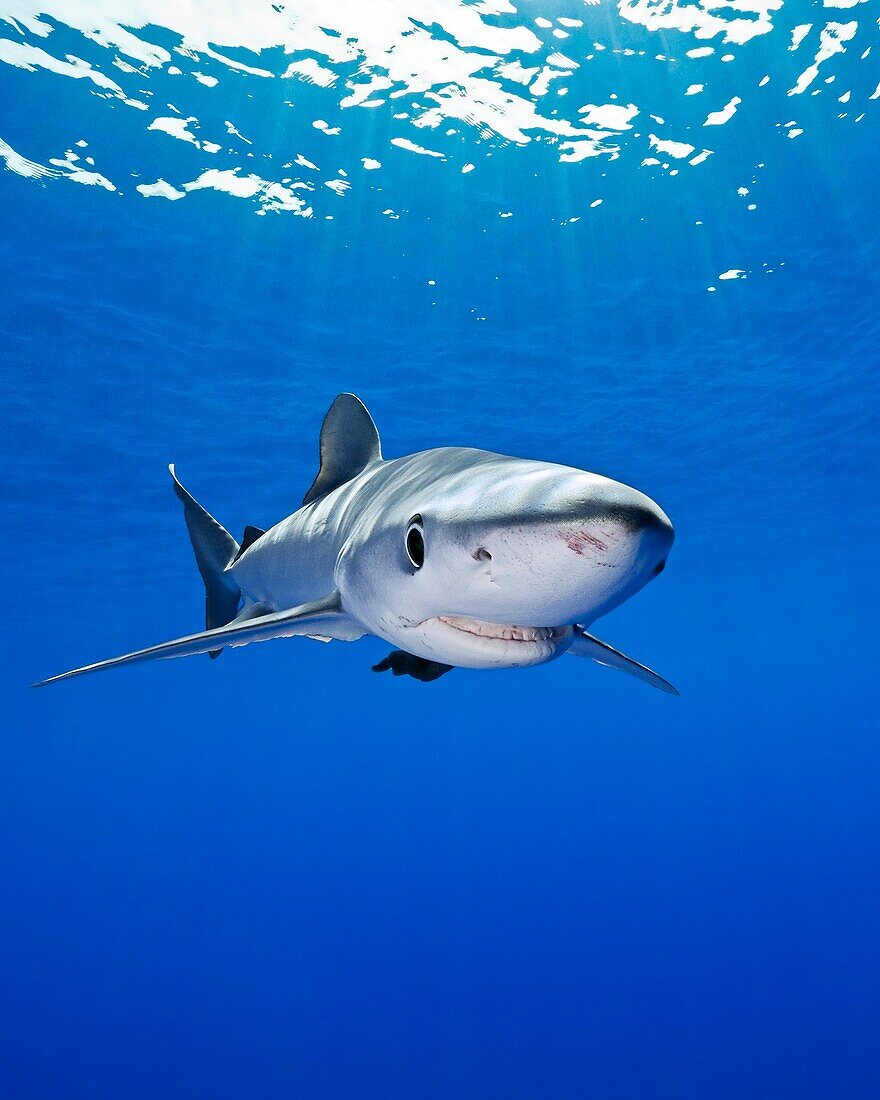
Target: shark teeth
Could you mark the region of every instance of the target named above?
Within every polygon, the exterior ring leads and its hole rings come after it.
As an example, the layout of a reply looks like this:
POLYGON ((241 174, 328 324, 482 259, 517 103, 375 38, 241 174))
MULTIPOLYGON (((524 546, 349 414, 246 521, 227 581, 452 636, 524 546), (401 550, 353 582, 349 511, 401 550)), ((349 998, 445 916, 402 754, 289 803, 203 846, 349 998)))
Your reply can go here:
POLYGON ((438 616, 439 621, 455 629, 487 639, 522 642, 536 642, 557 641, 564 637, 570 628, 566 627, 532 627, 496 624, 457 616, 438 616))

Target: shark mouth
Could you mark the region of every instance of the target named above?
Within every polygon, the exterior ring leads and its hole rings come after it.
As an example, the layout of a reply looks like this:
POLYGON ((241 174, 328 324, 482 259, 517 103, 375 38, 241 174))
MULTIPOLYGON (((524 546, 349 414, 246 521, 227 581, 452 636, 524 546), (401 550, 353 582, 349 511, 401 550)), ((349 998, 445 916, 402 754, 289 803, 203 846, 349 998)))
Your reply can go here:
POLYGON ((560 641, 568 636, 572 631, 572 626, 544 627, 533 627, 497 624, 458 616, 438 616, 436 620, 458 631, 489 641, 529 643, 551 643, 560 641))

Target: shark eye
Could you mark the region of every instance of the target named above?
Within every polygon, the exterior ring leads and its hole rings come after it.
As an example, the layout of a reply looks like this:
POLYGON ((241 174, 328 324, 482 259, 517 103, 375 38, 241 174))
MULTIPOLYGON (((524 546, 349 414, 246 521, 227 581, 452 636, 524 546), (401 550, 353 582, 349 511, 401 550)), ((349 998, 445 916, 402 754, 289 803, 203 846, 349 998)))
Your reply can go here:
POLYGON ((417 515, 409 521, 405 537, 405 547, 407 555, 411 563, 416 569, 420 569, 424 564, 425 550, 424 537, 421 516, 417 515))

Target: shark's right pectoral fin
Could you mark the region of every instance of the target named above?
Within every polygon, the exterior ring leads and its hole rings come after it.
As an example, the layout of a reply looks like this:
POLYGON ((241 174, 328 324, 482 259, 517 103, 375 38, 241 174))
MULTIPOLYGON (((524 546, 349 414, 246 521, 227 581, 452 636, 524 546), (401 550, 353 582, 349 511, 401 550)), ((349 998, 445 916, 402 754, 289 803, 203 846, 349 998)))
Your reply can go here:
POLYGON ((290 609, 254 615, 250 612, 244 613, 227 625, 180 638, 121 656, 72 670, 49 678, 34 685, 41 686, 88 673, 151 660, 180 657, 210 652, 226 645, 241 646, 256 642, 300 635, 325 635, 333 633, 334 624, 347 622, 342 611, 338 592, 328 597, 290 609))
POLYGON ((600 664, 617 669, 635 677, 667 693, 675 695, 680 694, 675 687, 652 670, 629 657, 597 638, 585 632, 580 627, 576 627, 574 640, 568 652, 576 656, 589 658, 600 664))

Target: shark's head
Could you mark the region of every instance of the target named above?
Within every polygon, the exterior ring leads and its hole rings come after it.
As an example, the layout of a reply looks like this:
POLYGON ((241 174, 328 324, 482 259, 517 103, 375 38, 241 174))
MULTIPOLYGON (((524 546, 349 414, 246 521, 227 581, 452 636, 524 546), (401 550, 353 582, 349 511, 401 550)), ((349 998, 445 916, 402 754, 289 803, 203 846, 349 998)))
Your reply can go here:
POLYGON ((657 504, 633 488, 594 474, 552 464, 514 459, 479 451, 451 448, 426 452, 385 464, 377 473, 373 504, 354 528, 339 561, 337 578, 344 606, 370 630, 417 656, 464 667, 514 667, 543 663, 563 653, 572 642, 572 624, 588 625, 635 593, 663 570, 673 541, 672 524, 657 504))

